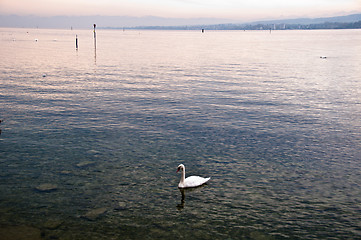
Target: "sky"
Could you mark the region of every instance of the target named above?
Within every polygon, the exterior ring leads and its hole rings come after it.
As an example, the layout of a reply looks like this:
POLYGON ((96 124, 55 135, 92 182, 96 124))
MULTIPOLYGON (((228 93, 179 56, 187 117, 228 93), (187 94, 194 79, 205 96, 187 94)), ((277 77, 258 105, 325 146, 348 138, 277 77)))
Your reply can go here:
POLYGON ((270 19, 306 17, 326 17, 352 14, 361 12, 361 0, 0 0, 0 15, 25 15, 48 16, 90 16, 94 15, 111 16, 133 16, 137 17, 150 16, 181 18, 221 18, 243 20, 270 19))

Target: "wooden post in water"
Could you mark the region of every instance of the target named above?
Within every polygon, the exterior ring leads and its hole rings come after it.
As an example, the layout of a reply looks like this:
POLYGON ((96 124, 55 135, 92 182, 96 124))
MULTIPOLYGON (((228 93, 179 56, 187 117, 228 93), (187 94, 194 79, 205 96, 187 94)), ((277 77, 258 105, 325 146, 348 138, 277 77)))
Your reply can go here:
POLYGON ((95 28, 96 30, 96 24, 93 24, 94 30, 94 46, 96 50, 96 33, 95 28))
POLYGON ((78 38, 76 34, 76 42, 75 40, 76 46, 76 50, 78 50, 78 38))

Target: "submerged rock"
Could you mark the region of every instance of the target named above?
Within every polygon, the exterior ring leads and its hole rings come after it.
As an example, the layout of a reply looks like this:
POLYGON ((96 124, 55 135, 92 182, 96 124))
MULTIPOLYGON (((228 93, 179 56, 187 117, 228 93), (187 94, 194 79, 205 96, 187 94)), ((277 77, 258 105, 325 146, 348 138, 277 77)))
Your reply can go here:
POLYGON ((1 226, 0 229, 0 239, 4 239, 29 240, 38 240, 42 239, 41 234, 41 230, 33 227, 27 226, 1 226))
POLYGON ((44 223, 44 227, 51 230, 54 230, 60 227, 60 225, 64 222, 60 220, 49 219, 49 220, 44 223))
POLYGON ((107 209, 108 208, 102 207, 104 208, 98 208, 88 211, 83 217, 89 220, 93 221, 97 219, 99 217, 105 213, 106 213, 107 209))
POLYGON ((52 191, 57 190, 57 185, 49 183, 45 183, 43 184, 42 184, 38 186, 35 188, 37 191, 44 192, 48 192, 52 191))

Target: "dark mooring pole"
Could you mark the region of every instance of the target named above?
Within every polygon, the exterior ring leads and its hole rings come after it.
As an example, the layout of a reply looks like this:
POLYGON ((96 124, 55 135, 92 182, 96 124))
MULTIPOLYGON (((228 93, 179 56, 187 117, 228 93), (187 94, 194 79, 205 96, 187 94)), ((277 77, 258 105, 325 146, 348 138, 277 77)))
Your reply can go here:
POLYGON ((94 31, 94 46, 96 49, 96 24, 93 24, 94 29, 93 33, 94 31))

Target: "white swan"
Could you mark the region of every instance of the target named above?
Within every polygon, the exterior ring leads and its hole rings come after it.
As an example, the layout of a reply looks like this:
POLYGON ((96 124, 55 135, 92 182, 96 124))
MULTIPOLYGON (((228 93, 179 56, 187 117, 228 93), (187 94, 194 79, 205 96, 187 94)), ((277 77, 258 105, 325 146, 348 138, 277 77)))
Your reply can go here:
POLYGON ((189 188, 196 187, 200 186, 204 184, 211 179, 210 178, 205 178, 197 176, 192 176, 185 178, 185 166, 182 164, 180 164, 177 169, 177 172, 182 171, 182 173, 180 181, 178 185, 178 188, 189 188))

